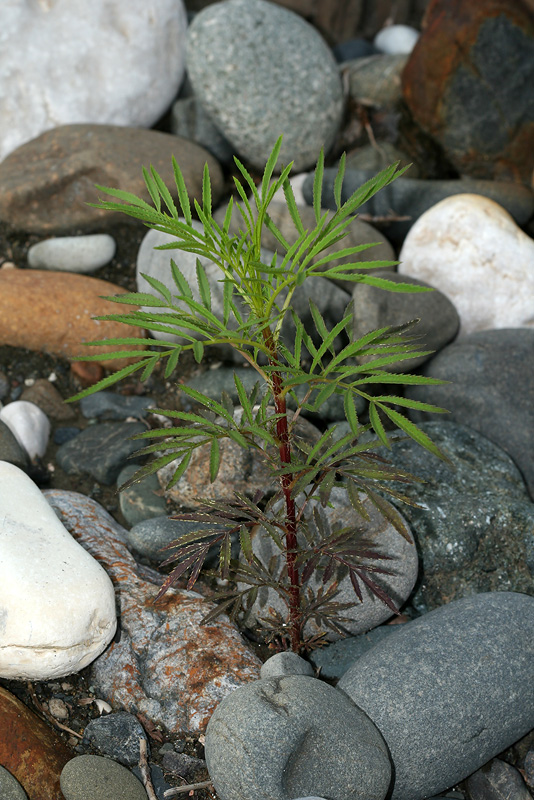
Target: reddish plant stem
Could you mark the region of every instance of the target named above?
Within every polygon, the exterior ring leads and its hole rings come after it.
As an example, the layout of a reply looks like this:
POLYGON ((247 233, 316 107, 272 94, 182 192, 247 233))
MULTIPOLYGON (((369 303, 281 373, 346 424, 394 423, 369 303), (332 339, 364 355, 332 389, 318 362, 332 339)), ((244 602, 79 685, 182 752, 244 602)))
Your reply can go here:
MULTIPOLYGON (((286 511, 286 524, 285 551, 290 597, 289 609, 290 637, 291 649, 298 654, 301 645, 300 580, 299 570, 296 565, 297 545, 297 527, 295 503, 291 495, 291 488, 293 476, 288 472, 280 478, 285 501, 286 511)), ((273 371, 271 375, 274 396, 275 412, 279 416, 276 423, 276 429, 279 446, 280 461, 284 467, 291 464, 291 453, 287 414, 286 401, 282 386, 282 378, 279 372, 273 371)), ((276 367, 277 363, 275 347, 271 331, 267 331, 263 333, 272 355, 269 361, 271 365, 276 367)))

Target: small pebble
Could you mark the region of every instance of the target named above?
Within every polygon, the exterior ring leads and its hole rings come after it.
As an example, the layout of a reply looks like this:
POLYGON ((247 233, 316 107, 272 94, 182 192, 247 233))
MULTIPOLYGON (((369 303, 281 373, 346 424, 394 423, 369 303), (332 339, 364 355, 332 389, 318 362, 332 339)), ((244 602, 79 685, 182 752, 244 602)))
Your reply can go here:
POLYGON ((34 403, 20 400, 12 402, 2 408, 0 412, 0 419, 8 426, 19 443, 28 453, 31 459, 43 456, 47 448, 50 432, 50 423, 45 413, 34 403))
POLYGON ((89 273, 109 263, 114 256, 116 249, 115 239, 107 234, 94 234, 88 235, 71 237, 51 238, 40 242, 31 246, 28 252, 28 265, 33 268, 66 271, 80 273, 89 273))
POLYGON ((51 715, 55 718, 59 720, 64 720, 69 718, 69 712, 67 706, 64 701, 59 698, 51 698, 48 703, 48 707, 51 715))
POLYGON ((395 55, 407 54, 411 53, 420 35, 418 31, 410 26, 402 25, 392 25, 382 29, 375 37, 373 43, 377 50, 383 53, 395 55))
POLYGON ((284 651, 276 654, 270 657, 262 666, 260 672, 261 679, 287 676, 288 675, 307 675, 313 677, 314 673, 313 667, 306 661, 298 655, 290 651, 284 651))

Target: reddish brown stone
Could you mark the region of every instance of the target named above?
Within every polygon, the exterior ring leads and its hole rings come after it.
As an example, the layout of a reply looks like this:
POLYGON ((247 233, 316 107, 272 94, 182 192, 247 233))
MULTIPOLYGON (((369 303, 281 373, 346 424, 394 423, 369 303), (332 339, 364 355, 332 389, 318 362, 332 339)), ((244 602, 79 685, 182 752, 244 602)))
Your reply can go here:
POLYGON ((54 731, 11 693, 0 687, 0 763, 18 780, 25 790, 30 800, 64 800, 60 789, 59 779, 62 768, 74 755, 54 731))
MULTIPOLYGON (((73 273, 19 269, 1 270, 0 271, 0 344, 26 348, 69 358, 81 355, 102 354, 118 349, 114 346, 92 347, 83 345, 83 341, 91 341, 124 336, 145 336, 142 330, 117 322, 91 319, 95 316, 120 313, 124 308, 101 297, 124 293, 124 289, 106 281, 73 273)), ((103 362, 114 369, 124 366, 128 361, 103 362)))
POLYGON ((101 229, 131 219, 120 213, 93 208, 86 204, 111 199, 96 189, 95 184, 126 190, 151 202, 142 176, 142 167, 154 166, 172 192, 175 186, 172 162, 173 154, 180 165, 190 197, 200 199, 204 164, 208 163, 212 184, 213 200, 215 204, 222 191, 222 173, 217 161, 202 147, 186 139, 157 131, 108 125, 81 124, 61 126, 46 132, 15 150, 0 165, 0 219, 16 229, 43 234, 68 232, 74 228, 85 230, 101 229))
POLYGON ((94 362, 72 362, 71 367, 71 371, 80 383, 83 389, 87 388, 95 384, 104 377, 104 369, 101 365, 94 362))
POLYGON ((423 32, 414 49, 403 74, 403 94, 415 121, 442 146, 447 156, 460 172, 473 177, 530 182, 534 144, 534 22, 531 4, 517 0, 431 0, 423 21, 423 32))

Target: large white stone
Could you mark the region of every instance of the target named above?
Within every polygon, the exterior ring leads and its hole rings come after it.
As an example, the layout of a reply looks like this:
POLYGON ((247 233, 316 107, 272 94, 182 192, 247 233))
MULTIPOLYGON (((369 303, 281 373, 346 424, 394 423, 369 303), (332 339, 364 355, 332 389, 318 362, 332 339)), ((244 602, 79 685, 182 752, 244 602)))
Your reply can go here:
POLYGON ((112 582, 98 562, 75 541, 60 521, 38 488, 25 473, 10 463, 0 461, 0 677, 14 679, 44 680, 74 673, 91 663, 105 648, 113 637, 116 627, 115 597, 112 582))
POLYGON ((142 0, 20 0, 1 4, 0 57, 0 120, 0 161, 18 147, 43 132, 59 125, 81 122, 149 127, 165 112, 176 95, 184 74, 185 44, 187 21, 183 0, 159 0, 155 3, 142 0))
POLYGON ((50 434, 50 423, 47 416, 40 407, 29 401, 20 400, 9 403, 0 410, 0 418, 9 428, 19 443, 28 453, 31 459, 43 456, 47 448, 50 434))
POLYGON ((75 272, 84 274, 92 272, 110 262, 115 254, 116 248, 115 240, 108 234, 91 234, 78 236, 55 237, 44 240, 31 246, 28 252, 28 265, 33 268, 75 272))
POLYGON ((426 281, 446 295, 456 307, 461 319, 460 336, 487 329, 534 327, 534 241, 519 228, 509 214, 500 205, 489 199, 475 194, 461 194, 452 196, 438 203, 422 215, 409 231, 401 251, 399 272, 426 281))

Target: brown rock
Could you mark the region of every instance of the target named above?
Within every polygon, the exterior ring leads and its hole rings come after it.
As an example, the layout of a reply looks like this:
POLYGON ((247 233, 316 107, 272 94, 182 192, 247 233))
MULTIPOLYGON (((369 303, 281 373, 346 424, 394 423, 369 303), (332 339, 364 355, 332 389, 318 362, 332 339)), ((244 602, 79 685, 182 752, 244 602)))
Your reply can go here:
POLYGON ((126 190, 151 202, 142 175, 142 167, 154 165, 171 191, 175 188, 172 163, 173 154, 182 170, 190 198, 200 199, 204 164, 208 163, 212 184, 213 203, 217 203, 222 191, 222 174, 217 161, 202 147, 186 139, 157 131, 108 125, 80 124, 61 126, 47 132, 18 148, 0 164, 0 219, 14 228, 41 234, 59 234, 68 232, 75 228, 83 231, 108 227, 118 220, 123 222, 129 218, 117 212, 104 211, 87 206, 101 199, 111 199, 96 189, 95 184, 126 190))
POLYGON ((522 0, 485 0, 481 2, 466 2, 462 0, 431 0, 423 21, 423 32, 412 53, 403 74, 403 91, 406 102, 416 122, 442 146, 448 158, 460 172, 473 177, 530 182, 534 141, 534 15, 522 0))
MULTIPOLYGON (((236 688, 259 677, 260 661, 244 643, 235 625, 224 615, 208 625, 199 625, 202 619, 215 606, 194 591, 170 590, 156 606, 154 600, 160 586, 141 577, 138 566, 127 548, 124 530, 96 501, 75 492, 48 490, 44 494, 74 538, 105 568, 117 591, 117 606, 120 610, 120 637, 91 665, 91 681, 97 688, 99 695, 117 708, 144 715, 153 723, 163 725, 170 733, 183 734, 189 731, 204 731, 215 708, 224 697, 236 688)), ((153 571, 155 577, 163 578, 153 571)))
POLYGON ((30 800, 63 800, 59 782, 61 770, 73 755, 56 733, 11 693, 0 686, 0 762, 22 785, 30 800))
POLYGON ((20 400, 28 401, 33 403, 39 407, 49 418, 60 421, 64 421, 72 419, 76 416, 72 407, 67 405, 56 388, 49 380, 44 378, 37 379, 33 385, 26 388, 22 393, 20 400))
MULTIPOLYGON (((122 288, 103 280, 72 273, 18 269, 0 270, 0 344, 46 352, 66 358, 72 358, 79 355, 103 354, 118 349, 113 346, 94 347, 84 346, 83 342, 123 336, 144 336, 144 331, 113 321, 93 320, 94 316, 120 313, 120 307, 115 303, 102 299, 101 295, 110 296, 125 292, 122 288)), ((129 362, 123 361, 104 362, 115 370, 129 362)))

